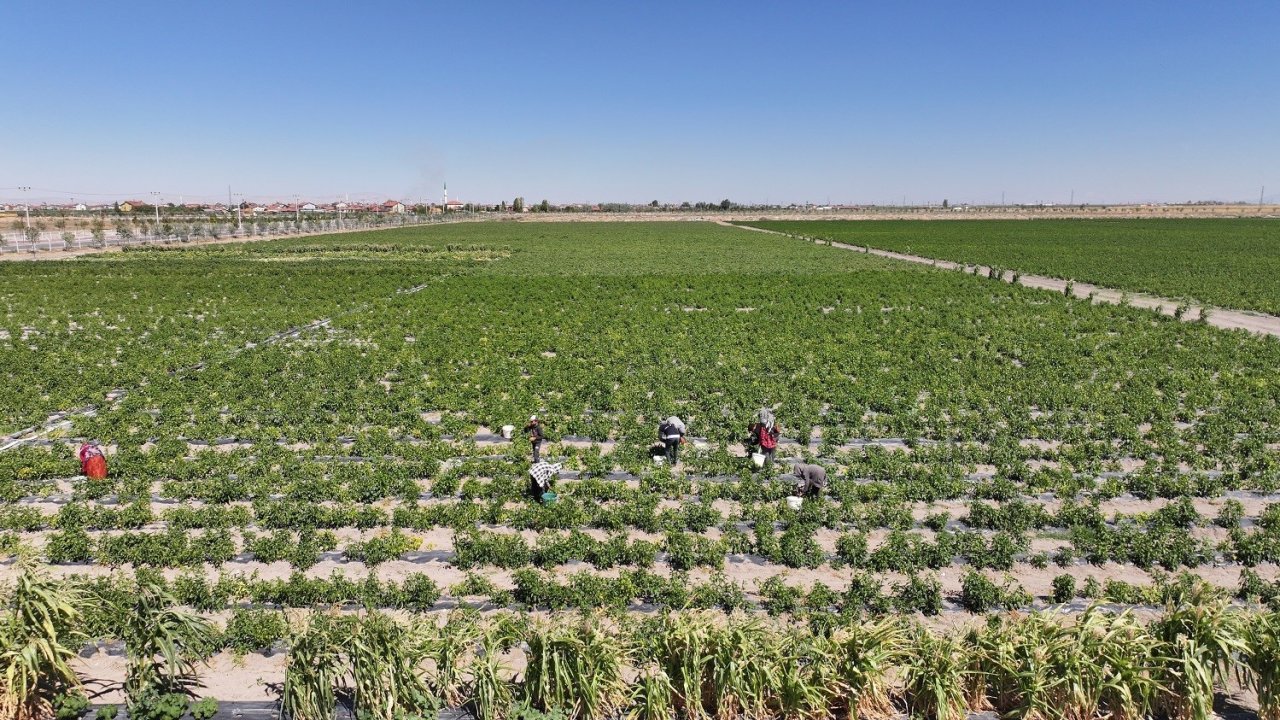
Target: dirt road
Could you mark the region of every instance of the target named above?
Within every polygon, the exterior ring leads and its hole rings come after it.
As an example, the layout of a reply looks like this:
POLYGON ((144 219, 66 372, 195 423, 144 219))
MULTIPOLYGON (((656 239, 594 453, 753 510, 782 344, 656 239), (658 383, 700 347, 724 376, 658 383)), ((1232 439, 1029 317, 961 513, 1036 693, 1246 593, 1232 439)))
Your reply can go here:
MULTIPOLYGON (((1173 317, 1182 301, 1038 275, 1018 274, 1013 271, 1004 271, 1000 279, 1006 282, 1015 282, 1023 286, 1065 293, 1070 282, 1072 296, 1083 298, 1092 297, 1095 303, 1121 304, 1126 301, 1132 306, 1154 310, 1173 317)), ((1180 318, 1187 322, 1199 321, 1203 313, 1208 312, 1207 324, 1224 329, 1241 329, 1254 333, 1280 337, 1280 317, 1259 313, 1190 304, 1180 318)), ((963 268, 964 272, 980 275, 990 275, 990 267, 978 265, 968 265, 938 259, 797 236, 777 231, 717 221, 720 225, 828 244, 833 247, 951 270, 963 268)))

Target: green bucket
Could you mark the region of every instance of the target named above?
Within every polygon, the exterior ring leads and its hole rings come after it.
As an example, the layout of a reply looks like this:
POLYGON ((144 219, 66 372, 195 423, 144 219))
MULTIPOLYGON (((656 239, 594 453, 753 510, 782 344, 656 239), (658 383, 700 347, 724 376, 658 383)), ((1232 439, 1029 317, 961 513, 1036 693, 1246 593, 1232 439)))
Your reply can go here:
POLYGON ((556 493, 552 492, 546 492, 541 495, 541 499, 543 503, 548 504, 554 503, 558 497, 556 493))

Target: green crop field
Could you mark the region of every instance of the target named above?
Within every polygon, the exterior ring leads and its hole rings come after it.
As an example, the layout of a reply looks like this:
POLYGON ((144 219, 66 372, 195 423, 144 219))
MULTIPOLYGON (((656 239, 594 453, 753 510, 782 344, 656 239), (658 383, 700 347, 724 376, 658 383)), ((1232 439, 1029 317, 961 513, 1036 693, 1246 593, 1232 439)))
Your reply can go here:
MULTIPOLYGON (((21 667, 19 648, 48 641, 69 654, 27 665, 58 694, 76 673, 149 681, 159 696, 126 684, 123 700, 149 709, 193 679, 237 678, 239 697, 277 697, 293 718, 325 718, 343 694, 370 718, 429 717, 448 707, 484 718, 648 719, 881 717, 898 710, 934 720, 990 708, 1013 717, 1081 719, 1100 713, 1207 720, 1215 680, 1254 684, 1270 717, 1280 709, 1274 677, 1280 646, 1280 341, 777 236, 705 223, 470 223, 244 244, 135 250, 68 261, 0 263, 0 476, 0 574, 7 611, 0 632, 0 667, 21 667), (518 430, 534 412, 548 422, 547 456, 564 465, 550 505, 529 497, 530 446, 518 430), (767 405, 783 427, 778 465, 756 470, 741 446, 748 422, 767 405), (676 413, 692 436, 676 467, 652 461, 657 421, 676 413), (795 508, 786 474, 795 460, 824 465, 831 483, 795 508), (73 452, 86 439, 109 448, 107 479, 85 479, 73 452), (22 621, 48 610, 49 624, 22 621)), ((789 231, 930 254, 908 231, 924 227, 933 241, 1034 227, 1061 238, 1090 223, 785 225, 789 231)), ((1268 296, 1262 277, 1235 275, 1235 290, 1268 296)), ((1223 233, 1242 255, 1249 230, 1223 233)), ((1190 226, 1170 226, 1171 242, 1190 242, 1190 226)))
POLYGON ((798 221, 748 223, 754 226, 863 246, 1092 283, 1113 288, 1205 303, 1215 306, 1280 314, 1280 221, 1270 219, 1119 220, 937 221, 798 221))

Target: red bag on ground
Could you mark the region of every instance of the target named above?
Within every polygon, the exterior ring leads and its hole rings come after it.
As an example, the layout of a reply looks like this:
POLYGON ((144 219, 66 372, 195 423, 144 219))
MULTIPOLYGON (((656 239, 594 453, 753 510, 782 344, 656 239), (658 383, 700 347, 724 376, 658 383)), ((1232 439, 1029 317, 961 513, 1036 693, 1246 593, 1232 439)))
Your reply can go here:
POLYGON ((88 478, 98 480, 106 478, 107 474, 107 466, 104 454, 100 448, 94 445, 85 444, 80 447, 79 456, 82 469, 82 474, 88 478))

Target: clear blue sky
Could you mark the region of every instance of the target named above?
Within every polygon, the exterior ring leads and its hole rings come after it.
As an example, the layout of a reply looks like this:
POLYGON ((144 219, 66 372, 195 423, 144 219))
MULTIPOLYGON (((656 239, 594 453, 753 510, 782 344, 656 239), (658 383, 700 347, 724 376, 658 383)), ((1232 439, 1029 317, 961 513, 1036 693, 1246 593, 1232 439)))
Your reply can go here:
POLYGON ((879 202, 970 201, 1066 202, 1074 189, 1076 202, 1213 199, 1280 198, 1280 1, 1155 2, 1105 0, 1076 2, 573 2, 519 3, 399 1, 329 2, 6 0, 0 17, 4 99, 0 104, 0 199, 20 199, 19 185, 50 201, 85 195, 225 199, 227 184, 252 198, 439 198, 442 181, 463 201, 600 201, 879 202))

